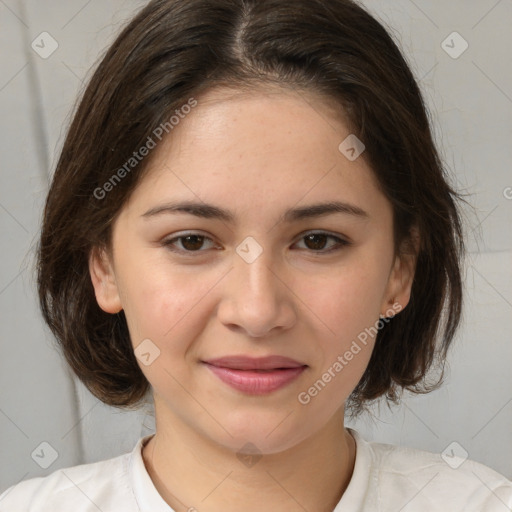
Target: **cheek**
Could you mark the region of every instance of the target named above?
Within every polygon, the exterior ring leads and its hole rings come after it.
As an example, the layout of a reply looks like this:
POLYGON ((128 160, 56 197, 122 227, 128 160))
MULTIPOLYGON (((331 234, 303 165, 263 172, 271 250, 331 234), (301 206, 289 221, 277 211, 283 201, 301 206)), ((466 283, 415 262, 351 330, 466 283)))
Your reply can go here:
POLYGON ((328 277, 310 280, 307 287, 302 290, 302 296, 308 297, 308 306, 328 329, 316 334, 316 340, 319 355, 318 364, 309 380, 306 399, 311 399, 311 406, 316 414, 322 414, 323 407, 331 413, 348 397, 361 378, 369 362, 373 349, 377 332, 381 303, 387 281, 387 262, 376 252, 354 255, 351 263, 339 268, 328 277))
POLYGON ((207 302, 208 293, 219 278, 218 273, 210 272, 191 272, 186 269, 179 270, 160 258, 146 263, 143 268, 137 268, 133 264, 123 280, 123 304, 134 347, 144 339, 149 338, 161 349, 165 347, 165 351, 172 357, 186 350, 190 340, 199 334, 202 328, 200 319, 205 317, 204 307, 207 302))
POLYGON ((375 269, 362 265, 341 271, 324 282, 324 287, 317 282, 306 292, 311 309, 320 320, 322 325, 326 325, 330 329, 317 332, 315 338, 318 349, 318 360, 298 399, 299 403, 308 408, 309 417, 320 423, 335 413, 346 400, 361 378, 369 362, 374 346, 377 331, 376 326, 379 318, 380 296, 383 286, 381 276, 375 269))
POLYGON ((147 365, 138 356, 138 365, 156 392, 180 397, 183 392, 178 382, 185 382, 189 378, 187 366, 182 363, 191 345, 190 341, 199 337, 202 329, 200 311, 200 299, 208 291, 203 279, 201 285, 189 276, 183 276, 176 272, 163 272, 154 266, 142 272, 131 274, 135 277, 124 283, 128 300, 124 309, 132 343, 136 356, 141 349, 136 349, 143 340, 151 339, 151 344, 146 343, 144 350, 148 347, 152 357, 147 365))
POLYGON ((333 337, 346 343, 350 339, 354 338, 363 330, 373 324, 378 320, 387 277, 385 269, 378 267, 378 263, 371 258, 366 258, 362 255, 354 258, 354 264, 347 265, 334 270, 329 275, 318 278, 310 278, 300 292, 300 296, 306 298, 305 302, 325 326, 333 337))

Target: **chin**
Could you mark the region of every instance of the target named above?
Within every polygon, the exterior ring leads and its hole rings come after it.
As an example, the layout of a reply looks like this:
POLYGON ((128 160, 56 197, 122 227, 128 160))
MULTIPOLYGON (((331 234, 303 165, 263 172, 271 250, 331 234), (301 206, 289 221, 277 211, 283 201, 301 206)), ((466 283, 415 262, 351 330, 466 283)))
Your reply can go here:
POLYGON ((260 454, 269 454, 281 452, 291 448, 308 437, 304 422, 297 422, 296 412, 291 408, 282 408, 280 413, 270 412, 258 414, 253 411, 245 413, 238 411, 230 416, 224 416, 223 426, 229 433, 222 429, 222 440, 216 440, 233 451, 239 452, 242 447, 249 444, 254 446, 260 454))

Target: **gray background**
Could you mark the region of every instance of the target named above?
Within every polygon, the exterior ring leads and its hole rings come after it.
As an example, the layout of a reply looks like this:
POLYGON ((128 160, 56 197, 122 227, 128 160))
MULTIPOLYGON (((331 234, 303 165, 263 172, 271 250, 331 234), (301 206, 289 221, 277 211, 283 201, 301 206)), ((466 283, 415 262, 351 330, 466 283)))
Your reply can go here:
MULTIPOLYGON (((405 396, 402 406, 390 412, 383 406, 373 421, 363 418, 350 424, 369 439, 442 452, 455 440, 470 456, 512 479, 512 346, 510 335, 512 304, 512 173, 512 83, 511 48, 512 1, 508 0, 451 1, 369 0, 363 3, 387 26, 402 47, 420 83, 432 113, 436 137, 456 187, 468 193, 477 213, 466 211, 467 242, 470 250, 466 274, 467 299, 463 325, 450 356, 446 382, 442 389, 425 396, 405 396), (441 43, 455 30, 470 44, 467 50, 455 59, 444 50, 441 43)), ((33 275, 33 253, 45 194, 74 102, 95 60, 124 23, 144 2, 132 0, 0 0, 0 103, 2 111, 0 130, 0 228, 2 251, 0 274, 0 349, 0 491, 21 480, 50 473, 59 468, 108 458, 131 450, 139 437, 152 431, 154 425, 146 410, 127 412, 105 406, 86 391, 67 370, 38 311, 33 275), (31 48, 32 41, 41 42, 40 33, 47 32, 59 43, 56 51, 45 60, 31 48), (48 442, 56 453, 56 459, 46 469, 53 451, 41 442, 48 442), (46 459, 30 455, 44 451, 46 459)), ((462 48, 460 39, 446 40, 455 52, 462 48)))

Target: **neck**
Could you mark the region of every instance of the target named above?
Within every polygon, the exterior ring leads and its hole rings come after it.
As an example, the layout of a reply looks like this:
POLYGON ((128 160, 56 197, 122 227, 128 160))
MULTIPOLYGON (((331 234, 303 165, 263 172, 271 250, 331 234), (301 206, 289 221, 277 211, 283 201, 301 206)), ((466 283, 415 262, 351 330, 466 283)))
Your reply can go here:
POLYGON ((322 429, 309 438, 285 451, 261 456, 243 457, 177 422, 173 422, 172 428, 160 429, 157 415, 157 432, 143 448, 143 458, 149 474, 159 494, 176 512, 189 511, 228 512, 242 510, 249 512, 265 510, 293 512, 306 510, 320 512, 331 512, 341 498, 351 478, 355 461, 355 441, 343 425, 343 409, 339 410, 322 429))

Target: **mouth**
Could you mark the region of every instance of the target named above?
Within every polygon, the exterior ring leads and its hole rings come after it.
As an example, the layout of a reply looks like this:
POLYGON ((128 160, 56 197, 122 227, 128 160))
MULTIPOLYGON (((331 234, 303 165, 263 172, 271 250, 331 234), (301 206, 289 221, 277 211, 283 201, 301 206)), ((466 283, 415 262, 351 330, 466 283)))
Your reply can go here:
POLYGON ((284 356, 269 356, 261 358, 254 358, 243 356, 228 356, 206 361, 202 361, 211 372, 224 383, 240 392, 252 395, 262 395, 267 394, 287 386, 304 372, 309 366, 284 356))

